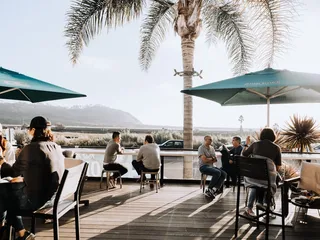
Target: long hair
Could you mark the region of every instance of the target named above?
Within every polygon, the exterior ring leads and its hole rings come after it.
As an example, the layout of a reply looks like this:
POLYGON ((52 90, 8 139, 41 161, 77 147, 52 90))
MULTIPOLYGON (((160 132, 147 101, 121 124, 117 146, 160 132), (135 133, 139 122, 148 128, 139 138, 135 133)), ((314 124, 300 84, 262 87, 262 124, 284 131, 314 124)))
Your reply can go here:
POLYGON ((46 128, 48 129, 37 129, 39 128, 35 129, 32 140, 31 141, 31 142, 46 141, 53 141, 54 139, 53 135, 50 129, 46 128))
POLYGON ((0 146, 2 150, 2 152, 5 152, 6 148, 6 139, 4 138, 3 137, 0 133, 0 146))

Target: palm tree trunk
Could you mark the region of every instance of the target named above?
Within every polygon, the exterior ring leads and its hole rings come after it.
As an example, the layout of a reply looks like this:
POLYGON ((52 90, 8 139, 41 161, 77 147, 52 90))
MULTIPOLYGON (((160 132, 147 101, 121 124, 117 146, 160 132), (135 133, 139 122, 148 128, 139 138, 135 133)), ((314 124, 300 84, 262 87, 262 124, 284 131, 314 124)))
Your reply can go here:
MULTIPOLYGON (((184 78, 184 89, 192 87, 192 76, 191 72, 193 71, 195 41, 194 40, 182 37, 181 40, 182 53, 183 65, 183 70, 185 74, 183 78, 184 78)), ((191 95, 184 94, 184 121, 183 130, 184 148, 193 148, 193 103, 191 95)), ((193 178, 193 157, 184 157, 183 174, 183 178, 193 178)))

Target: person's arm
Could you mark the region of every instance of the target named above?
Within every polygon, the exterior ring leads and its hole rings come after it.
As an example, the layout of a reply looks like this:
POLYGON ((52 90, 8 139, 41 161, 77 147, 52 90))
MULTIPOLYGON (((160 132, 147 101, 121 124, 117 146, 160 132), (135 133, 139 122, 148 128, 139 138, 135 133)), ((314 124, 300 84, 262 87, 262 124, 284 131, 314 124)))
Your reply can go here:
POLYGON ((282 163, 281 156, 281 151, 279 147, 278 148, 278 152, 276 156, 275 162, 276 164, 276 169, 278 172, 281 168, 282 163))
POLYGON ((200 147, 198 151, 198 154, 202 161, 207 164, 208 163, 214 163, 216 160, 215 156, 213 156, 207 157, 204 152, 203 148, 200 147))
POLYGON ((24 158, 29 148, 27 145, 20 153, 14 164, 12 166, 14 173, 14 177, 20 176, 24 171, 27 167, 27 162, 24 158))
POLYGON ((204 156, 206 155, 201 155, 200 157, 204 163, 212 163, 216 162, 216 159, 212 157, 209 157, 211 158, 204 156))
POLYGON ((119 145, 121 144, 117 143, 117 149, 116 150, 118 154, 122 154, 124 152, 124 148, 119 145))
POLYGON ((253 145, 248 146, 250 147, 246 146, 244 146, 242 153, 242 155, 247 157, 251 155, 252 153, 253 155, 253 149, 254 149, 253 145))

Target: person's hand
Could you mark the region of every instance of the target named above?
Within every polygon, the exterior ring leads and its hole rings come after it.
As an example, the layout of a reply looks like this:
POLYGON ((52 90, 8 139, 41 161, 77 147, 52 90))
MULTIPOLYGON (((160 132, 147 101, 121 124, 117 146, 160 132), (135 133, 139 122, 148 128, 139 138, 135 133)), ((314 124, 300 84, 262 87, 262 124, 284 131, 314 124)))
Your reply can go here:
POLYGON ((250 136, 247 136, 246 141, 246 145, 250 145, 251 141, 250 136))
POLYGON ((233 164, 233 161, 231 160, 229 160, 229 164, 233 164))
POLYGON ((25 181, 24 180, 24 178, 20 176, 14 178, 9 182, 13 183, 17 183, 25 181))

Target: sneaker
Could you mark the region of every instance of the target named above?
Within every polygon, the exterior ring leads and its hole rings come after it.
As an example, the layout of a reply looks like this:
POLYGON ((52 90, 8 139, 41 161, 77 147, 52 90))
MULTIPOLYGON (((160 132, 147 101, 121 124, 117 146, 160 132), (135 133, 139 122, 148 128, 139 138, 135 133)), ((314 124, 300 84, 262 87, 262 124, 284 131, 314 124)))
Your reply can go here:
POLYGON ((34 240, 36 237, 34 234, 28 231, 25 231, 25 233, 23 237, 19 237, 15 239, 17 240, 34 240))
POLYGON ((215 191, 215 196, 216 196, 223 193, 223 188, 221 188, 215 191))
POLYGON ((215 196, 215 193, 213 189, 207 188, 204 194, 206 197, 213 198, 214 200, 215 196))
POLYGON ((246 208, 245 213, 244 211, 245 215, 249 216, 247 217, 252 217, 252 218, 256 217, 256 216, 252 209, 248 208, 246 208))

